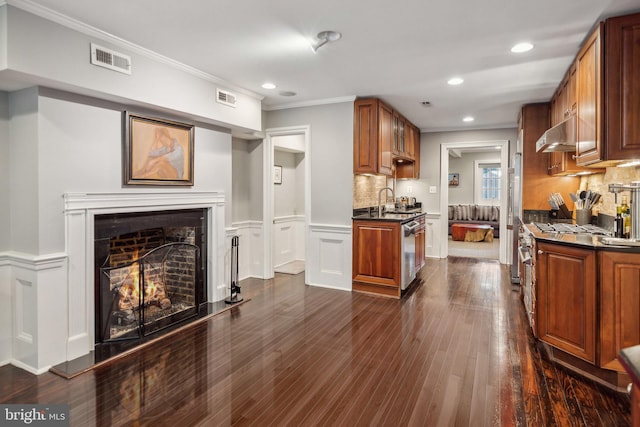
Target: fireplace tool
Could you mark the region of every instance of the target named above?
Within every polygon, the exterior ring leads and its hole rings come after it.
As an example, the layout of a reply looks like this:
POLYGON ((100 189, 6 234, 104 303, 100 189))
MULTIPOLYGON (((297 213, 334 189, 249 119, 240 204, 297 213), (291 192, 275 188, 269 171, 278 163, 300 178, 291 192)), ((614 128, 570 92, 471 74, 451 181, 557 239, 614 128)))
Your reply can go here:
POLYGON ((241 289, 238 283, 238 253, 239 237, 234 235, 231 240, 231 269, 230 292, 230 296, 225 299, 225 303, 230 304, 238 303, 244 300, 240 295, 241 289))

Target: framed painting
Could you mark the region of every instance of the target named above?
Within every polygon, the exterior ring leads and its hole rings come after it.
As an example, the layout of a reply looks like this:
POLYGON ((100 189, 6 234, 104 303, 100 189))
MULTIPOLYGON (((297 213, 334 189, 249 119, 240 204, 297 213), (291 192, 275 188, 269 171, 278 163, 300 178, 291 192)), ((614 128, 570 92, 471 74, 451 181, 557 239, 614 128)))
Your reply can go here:
POLYGON ((448 184, 450 187, 454 187, 459 185, 459 173, 449 173, 448 176, 448 184))
POLYGON ((194 132, 194 125, 182 123, 125 112, 124 153, 124 185, 189 186, 193 186, 194 132))

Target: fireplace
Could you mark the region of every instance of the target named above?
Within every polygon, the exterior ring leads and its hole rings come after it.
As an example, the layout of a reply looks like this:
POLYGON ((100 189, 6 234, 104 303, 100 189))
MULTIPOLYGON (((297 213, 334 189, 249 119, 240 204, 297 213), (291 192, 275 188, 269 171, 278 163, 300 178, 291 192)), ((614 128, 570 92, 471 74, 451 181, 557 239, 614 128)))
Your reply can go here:
POLYGON ((103 344, 128 340, 139 340, 164 329, 187 321, 197 316, 203 302, 207 301, 206 288, 206 277, 207 225, 205 208, 177 210, 107 214, 95 216, 94 224, 95 282, 95 344, 103 344))

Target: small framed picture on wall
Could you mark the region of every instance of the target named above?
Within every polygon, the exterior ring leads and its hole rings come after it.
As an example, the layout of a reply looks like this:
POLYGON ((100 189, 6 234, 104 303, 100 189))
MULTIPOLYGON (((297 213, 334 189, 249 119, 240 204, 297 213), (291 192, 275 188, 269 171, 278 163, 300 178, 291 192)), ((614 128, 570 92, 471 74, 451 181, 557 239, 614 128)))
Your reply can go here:
POLYGON ((454 187, 459 185, 459 173, 449 173, 448 176, 448 184, 450 187, 454 187))
POLYGON ((278 185, 282 184, 282 166, 278 165, 275 165, 274 168, 273 178, 274 184, 278 184, 278 185))

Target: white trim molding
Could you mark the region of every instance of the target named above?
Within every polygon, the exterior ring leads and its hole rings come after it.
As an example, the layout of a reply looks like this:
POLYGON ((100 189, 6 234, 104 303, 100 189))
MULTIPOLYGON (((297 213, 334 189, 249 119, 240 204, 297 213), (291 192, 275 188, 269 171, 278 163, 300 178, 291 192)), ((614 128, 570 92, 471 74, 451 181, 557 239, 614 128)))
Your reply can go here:
POLYGON ((317 286, 348 291, 352 290, 351 264, 352 250, 352 226, 320 224, 309 224, 310 234, 307 262, 306 262, 310 280, 307 284, 317 286))
POLYGON ((64 195, 64 211, 66 219, 66 246, 69 259, 68 292, 68 320, 66 360, 71 360, 87 353, 93 349, 95 340, 94 333, 95 312, 94 301, 94 217, 101 214, 204 208, 208 213, 207 223, 208 227, 207 294, 209 301, 219 301, 225 298, 225 264, 228 255, 227 242, 224 224, 224 194, 217 192, 129 192, 127 193, 68 193, 64 195))

